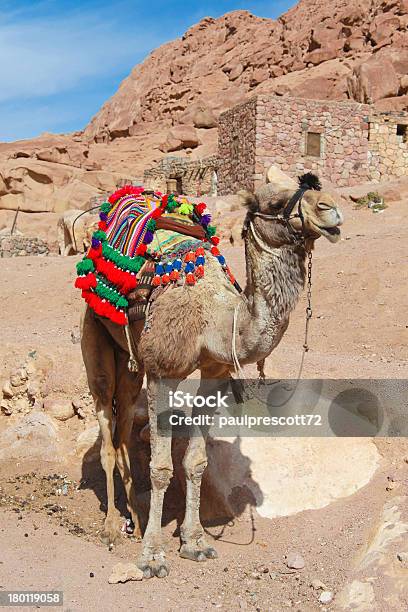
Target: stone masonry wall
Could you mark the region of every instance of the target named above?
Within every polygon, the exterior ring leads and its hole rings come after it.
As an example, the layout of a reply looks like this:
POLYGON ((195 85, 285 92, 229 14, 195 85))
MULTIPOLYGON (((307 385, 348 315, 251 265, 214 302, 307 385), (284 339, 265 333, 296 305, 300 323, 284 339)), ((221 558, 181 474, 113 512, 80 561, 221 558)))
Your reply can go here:
POLYGON ((162 159, 155 167, 145 170, 144 175, 144 187, 147 189, 153 189, 166 193, 169 178, 175 180, 179 179, 183 195, 188 195, 193 196, 207 194, 211 194, 214 188, 213 172, 217 169, 218 160, 216 156, 211 156, 198 160, 187 160, 181 157, 172 156, 162 159))
POLYGON ((294 177, 310 170, 338 186, 349 186, 369 180, 368 127, 370 106, 347 102, 311 100, 262 95, 257 97, 257 117, 256 152, 254 181, 255 185, 265 182, 266 171, 272 163, 278 165, 281 170, 294 177), (308 131, 320 135, 320 156, 308 155, 306 149, 308 131))
POLYGON ((389 113, 380 113, 370 117, 369 132, 370 178, 375 181, 385 180, 408 175, 408 118, 407 113, 401 113, 391 112, 389 113))
POLYGON ((49 246, 42 240, 35 237, 31 238, 18 234, 10 235, 12 234, 2 234, 0 237, 0 257, 5 258, 32 255, 45 256, 49 254, 49 246))
POLYGON ((221 114, 219 121, 218 150, 219 163, 218 176, 218 190, 220 194, 233 193, 243 188, 251 190, 254 186, 253 180, 255 171, 256 123, 256 97, 233 108, 221 114))

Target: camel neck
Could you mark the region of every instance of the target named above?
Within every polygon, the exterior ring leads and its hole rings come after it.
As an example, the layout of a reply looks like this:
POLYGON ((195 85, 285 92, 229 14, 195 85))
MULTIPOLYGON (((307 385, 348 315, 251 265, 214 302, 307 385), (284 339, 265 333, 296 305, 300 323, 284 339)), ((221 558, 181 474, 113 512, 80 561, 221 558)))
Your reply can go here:
POLYGON ((248 309, 250 317, 249 325, 246 330, 242 328, 242 335, 246 337, 246 346, 245 353, 259 352, 268 355, 279 342, 287 326, 290 313, 295 307, 298 301, 305 282, 305 248, 301 245, 286 243, 264 249, 259 240, 255 240, 253 233, 249 231, 245 241, 245 246, 247 277, 245 292, 248 302, 248 309))

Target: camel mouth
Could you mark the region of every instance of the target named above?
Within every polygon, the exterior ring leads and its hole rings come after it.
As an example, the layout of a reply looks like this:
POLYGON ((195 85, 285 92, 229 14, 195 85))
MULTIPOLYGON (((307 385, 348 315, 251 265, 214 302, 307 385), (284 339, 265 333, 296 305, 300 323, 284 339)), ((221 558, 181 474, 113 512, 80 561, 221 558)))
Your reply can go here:
POLYGON ((336 235, 340 234, 340 229, 337 227, 322 227, 320 229, 325 230, 323 231, 327 232, 332 235, 336 235))
POLYGON ((324 226, 316 226, 321 234, 325 236, 330 242, 336 242, 340 239, 341 233, 341 232, 338 226, 330 226, 332 227, 324 226))

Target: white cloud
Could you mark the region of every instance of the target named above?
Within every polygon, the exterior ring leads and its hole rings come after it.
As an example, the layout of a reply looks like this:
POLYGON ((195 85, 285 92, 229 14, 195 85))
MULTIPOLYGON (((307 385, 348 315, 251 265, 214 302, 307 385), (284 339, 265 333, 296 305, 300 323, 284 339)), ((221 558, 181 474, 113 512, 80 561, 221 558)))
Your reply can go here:
POLYGON ((75 88, 85 79, 100 77, 104 78, 120 73, 123 69, 140 61, 149 50, 155 46, 155 41, 151 37, 142 35, 139 28, 133 35, 129 30, 125 36, 123 30, 119 33, 115 33, 115 24, 109 19, 88 14, 77 14, 50 19, 45 18, 15 23, 0 23, 0 71, 2 82, 0 93, 0 102, 53 95, 75 88))

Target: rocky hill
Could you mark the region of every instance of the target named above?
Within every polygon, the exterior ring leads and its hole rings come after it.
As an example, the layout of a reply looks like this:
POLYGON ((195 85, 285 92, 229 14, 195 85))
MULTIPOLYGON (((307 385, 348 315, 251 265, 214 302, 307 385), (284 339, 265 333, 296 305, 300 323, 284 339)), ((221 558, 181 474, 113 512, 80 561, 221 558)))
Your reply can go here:
POLYGON ((258 92, 326 99, 351 99, 375 104, 381 110, 408 109, 408 0, 302 0, 277 20, 257 17, 246 11, 235 11, 216 19, 207 17, 189 29, 182 38, 170 42, 153 51, 122 83, 115 95, 105 103, 83 132, 62 136, 49 135, 29 141, 0 145, 0 208, 45 211, 86 205, 91 195, 111 188, 118 179, 141 176, 143 169, 170 152, 197 157, 215 152, 217 139, 217 119, 220 112, 258 92))
POLYGON ((213 128, 218 113, 258 91, 268 91, 283 95, 290 94, 312 98, 351 99, 363 102, 376 102, 380 108, 406 108, 408 101, 406 97, 408 64, 408 0, 334 0, 330 2, 319 0, 302 0, 299 4, 277 20, 259 18, 245 11, 235 11, 218 19, 206 18, 188 30, 184 36, 157 49, 124 80, 118 91, 102 108, 85 130, 86 138, 99 139, 137 135, 140 124, 154 123, 160 119, 170 126, 185 124, 201 128, 213 128))

